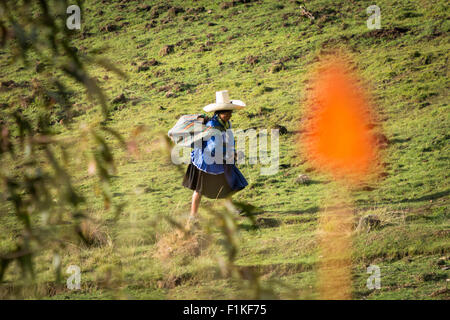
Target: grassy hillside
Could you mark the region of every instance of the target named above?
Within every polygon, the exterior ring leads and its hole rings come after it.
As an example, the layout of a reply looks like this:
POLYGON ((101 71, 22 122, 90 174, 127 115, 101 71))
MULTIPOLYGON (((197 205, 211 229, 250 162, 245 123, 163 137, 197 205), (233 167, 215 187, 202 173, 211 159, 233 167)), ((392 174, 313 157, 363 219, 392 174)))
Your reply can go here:
MULTIPOLYGON (((168 216, 184 224, 190 205, 191 191, 181 187, 182 175, 159 148, 158 134, 167 132, 181 114, 200 113, 203 106, 214 101, 215 91, 228 89, 232 98, 246 101, 248 108, 233 115, 233 126, 240 129, 285 127, 288 131, 280 136, 280 171, 274 176, 260 176, 260 165, 240 165, 250 185, 235 196, 234 200, 247 202, 257 207, 255 229, 242 217, 237 264, 244 270, 257 270, 265 288, 272 288, 276 298, 317 298, 317 230, 319 213, 328 206, 341 186, 313 170, 296 151, 296 141, 300 136, 309 71, 317 63, 319 54, 341 49, 351 53, 362 78, 367 82, 374 97, 378 119, 377 128, 388 138, 383 153, 384 173, 373 183, 352 188, 349 192, 356 221, 362 216, 373 214, 380 216, 381 224, 376 230, 355 234, 353 241, 353 299, 449 299, 446 283, 450 261, 449 178, 449 30, 448 1, 376 1, 381 10, 381 30, 368 30, 366 9, 372 1, 268 1, 209 2, 205 1, 84 1, 81 31, 74 32, 73 45, 82 53, 99 52, 127 74, 129 79, 124 80, 100 67, 91 69, 110 99, 111 116, 108 122, 126 137, 132 137, 135 126, 144 125, 149 129, 138 136, 140 155, 134 158, 117 147, 115 158, 118 165, 111 192, 116 203, 126 203, 123 213, 114 222, 114 213, 105 210, 94 179, 76 161, 85 156, 72 149, 69 157, 78 188, 88 193, 87 212, 101 223, 93 232, 104 239, 102 246, 89 248, 70 243, 61 258, 64 269, 73 263, 82 269, 82 290, 73 291, 55 286, 51 252, 42 252, 36 257, 37 291, 25 297, 66 298, 211 299, 249 297, 247 283, 221 276, 217 257, 223 254, 221 241, 216 239, 200 252, 182 251, 175 257, 161 259, 156 253, 163 239, 176 231, 161 217, 168 216), (372 263, 381 268, 381 290, 366 289, 366 267, 372 263), (313 183, 299 184, 295 178, 306 173, 313 183), (315 20, 303 15, 300 5, 305 5, 315 20), (123 94, 123 99, 112 100, 123 94)), ((19 109, 30 118, 35 118, 38 111, 26 83, 40 76, 34 68, 23 68, 19 62, 10 63, 11 52, 4 48, 0 53, 0 82, 11 80, 20 85, 10 88, 3 84, 0 94, 0 116, 8 109, 19 109)), ((77 106, 75 122, 68 124, 55 110, 52 129, 63 137, 83 137, 83 124, 102 120, 101 114, 79 86, 72 84, 75 89, 71 97, 77 106)), ((11 247, 18 227, 13 216, 5 214, 0 217, 0 252, 11 247)), ((1 298, 21 296, 19 268, 10 268, 0 289, 1 298)), ((213 217, 206 208, 221 208, 222 202, 202 199, 201 213, 204 227, 213 217)), ((1 164, 5 170, 20 170, 20 163, 9 161, 1 164)), ((4 202, 0 206, 6 211, 11 204, 4 202)))

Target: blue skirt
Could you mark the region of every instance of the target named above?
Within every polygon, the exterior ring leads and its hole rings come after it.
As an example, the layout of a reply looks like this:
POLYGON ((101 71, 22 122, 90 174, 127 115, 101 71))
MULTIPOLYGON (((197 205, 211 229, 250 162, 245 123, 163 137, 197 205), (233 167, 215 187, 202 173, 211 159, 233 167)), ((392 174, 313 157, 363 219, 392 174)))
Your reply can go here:
POLYGON ((241 190, 246 187, 248 183, 245 178, 237 167, 233 164, 224 164, 224 173, 228 183, 230 186, 232 190, 237 191, 241 190))

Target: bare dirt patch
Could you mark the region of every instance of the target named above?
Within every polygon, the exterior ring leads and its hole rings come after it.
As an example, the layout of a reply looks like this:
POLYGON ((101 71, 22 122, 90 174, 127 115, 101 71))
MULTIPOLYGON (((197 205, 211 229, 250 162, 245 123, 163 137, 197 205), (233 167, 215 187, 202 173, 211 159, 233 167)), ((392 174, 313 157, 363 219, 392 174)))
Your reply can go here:
POLYGON ((210 240, 208 236, 200 231, 194 232, 184 233, 180 231, 173 231, 173 232, 162 235, 158 240, 154 257, 164 261, 166 261, 174 257, 184 256, 185 257, 195 257, 200 256, 203 251, 209 246, 210 240))

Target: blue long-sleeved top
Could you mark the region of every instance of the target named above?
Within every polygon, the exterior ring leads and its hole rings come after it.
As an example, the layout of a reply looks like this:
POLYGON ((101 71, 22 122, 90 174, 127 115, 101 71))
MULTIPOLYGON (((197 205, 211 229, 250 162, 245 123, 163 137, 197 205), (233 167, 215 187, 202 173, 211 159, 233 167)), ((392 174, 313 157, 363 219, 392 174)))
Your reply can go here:
MULTIPOLYGON (((195 147, 191 153, 191 163, 200 170, 210 174, 214 174, 216 175, 224 173, 227 180, 230 186, 233 190, 239 190, 243 188, 248 184, 242 174, 237 168, 234 163, 234 157, 235 153, 234 144, 234 137, 232 131, 228 129, 228 133, 219 120, 216 113, 205 125, 221 131, 222 141, 221 143, 220 138, 213 135, 207 141, 203 141, 201 147, 195 147), (218 152, 217 154, 217 149, 222 144, 222 158, 218 152), (213 161, 216 155, 218 159, 218 161, 213 161)), ((231 128, 231 123, 229 120, 228 125, 231 130, 231 128)))

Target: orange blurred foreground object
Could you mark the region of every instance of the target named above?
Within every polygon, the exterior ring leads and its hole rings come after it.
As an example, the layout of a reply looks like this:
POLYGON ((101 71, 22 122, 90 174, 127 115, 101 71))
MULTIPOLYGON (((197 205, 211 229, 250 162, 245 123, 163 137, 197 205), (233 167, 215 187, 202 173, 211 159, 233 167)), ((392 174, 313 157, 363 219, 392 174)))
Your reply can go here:
POLYGON ((312 88, 307 98, 307 117, 308 121, 305 126, 304 144, 307 158, 317 169, 327 172, 338 178, 348 178, 360 180, 371 171, 376 155, 376 144, 370 131, 371 115, 367 98, 365 92, 358 84, 357 79, 343 59, 336 57, 330 57, 326 63, 321 63, 313 77, 312 88))
POLYGON ((320 260, 318 266, 318 288, 321 299, 351 299, 352 285, 351 264, 353 216, 346 186, 350 183, 357 183, 367 179, 374 170, 377 154, 377 146, 373 134, 370 130, 372 122, 369 101, 365 92, 343 56, 329 56, 321 58, 321 62, 312 77, 312 86, 307 97, 307 104, 306 119, 301 142, 304 147, 305 156, 312 166, 322 172, 331 174, 334 178, 340 182, 341 187, 336 190, 329 189, 324 208, 335 208, 322 210, 320 214, 318 233, 320 260))

